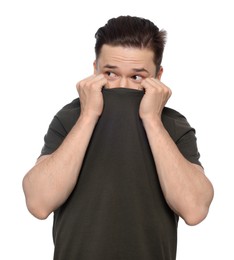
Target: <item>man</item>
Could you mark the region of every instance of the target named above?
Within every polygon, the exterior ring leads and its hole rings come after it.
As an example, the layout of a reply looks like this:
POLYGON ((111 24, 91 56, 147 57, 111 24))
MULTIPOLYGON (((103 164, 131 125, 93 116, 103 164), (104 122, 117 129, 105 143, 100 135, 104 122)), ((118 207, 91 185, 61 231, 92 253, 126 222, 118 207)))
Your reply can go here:
POLYGON ((151 21, 139 17, 121 16, 109 20, 105 26, 98 29, 96 36, 94 74, 80 81, 77 85, 79 97, 61 109, 53 119, 45 136, 45 143, 36 164, 24 177, 23 184, 28 210, 37 218, 45 219, 54 211, 53 237, 55 245, 54 259, 73 260, 120 259, 127 260, 176 259, 177 227, 179 216, 189 225, 196 225, 206 218, 213 196, 213 186, 205 175, 199 159, 194 128, 190 126, 185 117, 176 111, 165 106, 171 95, 171 90, 160 81, 163 71, 161 64, 166 37, 166 32, 157 28, 151 21))

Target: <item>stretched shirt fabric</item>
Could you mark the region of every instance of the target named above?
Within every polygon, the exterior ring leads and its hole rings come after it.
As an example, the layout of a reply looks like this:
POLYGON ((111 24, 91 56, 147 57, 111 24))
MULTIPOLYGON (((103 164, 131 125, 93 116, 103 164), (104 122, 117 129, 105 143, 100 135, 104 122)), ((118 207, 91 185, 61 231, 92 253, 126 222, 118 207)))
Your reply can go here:
MULTIPOLYGON (((55 247, 54 260, 176 260, 176 254, 178 216, 171 210, 164 199, 158 178, 155 164, 144 128, 139 115, 139 107, 144 91, 122 88, 115 89, 103 89, 104 106, 102 114, 95 128, 87 150, 76 186, 66 202, 54 212, 53 236, 55 247)), ((200 165, 194 129, 189 125, 185 117, 174 110, 165 107, 162 114, 162 120, 165 127, 183 155, 192 162, 200 165)), ((80 112, 80 106, 79 97, 60 110, 53 119, 45 136, 45 142, 41 155, 49 154, 56 150, 78 119, 80 112)))

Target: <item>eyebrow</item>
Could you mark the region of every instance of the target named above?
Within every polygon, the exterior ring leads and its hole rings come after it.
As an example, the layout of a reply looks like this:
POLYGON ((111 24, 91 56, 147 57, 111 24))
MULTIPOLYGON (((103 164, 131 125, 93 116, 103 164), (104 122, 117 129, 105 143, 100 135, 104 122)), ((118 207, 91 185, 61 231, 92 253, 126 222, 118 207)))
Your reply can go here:
MULTIPOLYGON (((133 68, 132 70, 135 72, 144 72, 149 73, 148 70, 147 70, 144 68, 133 68)), ((107 64, 103 67, 105 68, 112 69, 118 69, 118 67, 113 65, 107 64)))

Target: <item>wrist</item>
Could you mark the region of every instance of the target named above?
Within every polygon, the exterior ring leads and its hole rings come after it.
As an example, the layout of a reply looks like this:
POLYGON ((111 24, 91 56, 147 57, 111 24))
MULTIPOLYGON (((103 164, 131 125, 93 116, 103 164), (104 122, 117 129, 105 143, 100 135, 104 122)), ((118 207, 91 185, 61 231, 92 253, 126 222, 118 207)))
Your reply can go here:
POLYGON ((160 117, 158 116, 154 116, 156 117, 148 117, 142 118, 142 121, 145 129, 148 130, 153 129, 155 131, 161 131, 164 127, 160 117))
POLYGON ((78 122, 85 125, 96 125, 97 121, 98 121, 100 116, 98 115, 93 114, 89 114, 81 113, 78 119, 78 122))

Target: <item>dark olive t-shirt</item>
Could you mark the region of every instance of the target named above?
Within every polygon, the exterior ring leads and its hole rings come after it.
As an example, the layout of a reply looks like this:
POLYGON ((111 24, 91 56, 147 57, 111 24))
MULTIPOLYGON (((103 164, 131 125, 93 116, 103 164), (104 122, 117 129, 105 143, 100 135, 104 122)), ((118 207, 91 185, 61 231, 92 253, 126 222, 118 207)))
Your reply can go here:
MULTIPOLYGON (((86 153, 77 183, 72 193, 65 203, 54 212, 53 236, 55 247, 54 260, 176 260, 177 234, 178 216, 171 210, 164 199, 158 178, 155 164, 142 122, 139 116, 139 106, 144 93, 143 91, 121 88, 115 89, 103 89, 104 106, 102 114, 95 128, 86 153)), ((166 129, 184 156, 193 163, 200 164, 194 129, 190 126, 184 116, 172 109, 164 108, 162 115, 162 120, 166 129)), ((78 119, 80 112, 79 97, 60 110, 53 119, 45 136, 45 143, 42 149, 41 155, 49 154, 56 150, 78 119)))

